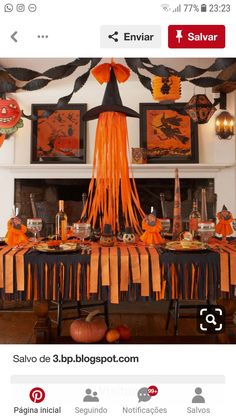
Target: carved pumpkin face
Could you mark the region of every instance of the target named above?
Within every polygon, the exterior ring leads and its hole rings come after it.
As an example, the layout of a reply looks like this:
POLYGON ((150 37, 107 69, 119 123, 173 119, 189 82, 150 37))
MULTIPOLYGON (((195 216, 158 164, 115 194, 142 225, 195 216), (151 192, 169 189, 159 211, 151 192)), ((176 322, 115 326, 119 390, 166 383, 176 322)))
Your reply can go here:
POLYGON ((0 99, 0 128, 7 129, 14 127, 19 121, 21 117, 21 111, 19 106, 15 99, 9 98, 5 98, 7 99, 0 99))
POLYGON ((111 236, 106 236, 102 235, 100 239, 100 244, 105 247, 110 247, 114 245, 114 239, 113 235, 111 236))
POLYGON ((127 244, 131 243, 135 243, 136 240, 135 235, 136 234, 130 233, 124 233, 123 238, 123 242, 127 244))
POLYGON ((55 139, 54 146, 55 152, 61 154, 70 156, 71 155, 75 155, 78 149, 78 141, 77 137, 73 137, 65 136, 67 137, 61 136, 60 136, 55 139))

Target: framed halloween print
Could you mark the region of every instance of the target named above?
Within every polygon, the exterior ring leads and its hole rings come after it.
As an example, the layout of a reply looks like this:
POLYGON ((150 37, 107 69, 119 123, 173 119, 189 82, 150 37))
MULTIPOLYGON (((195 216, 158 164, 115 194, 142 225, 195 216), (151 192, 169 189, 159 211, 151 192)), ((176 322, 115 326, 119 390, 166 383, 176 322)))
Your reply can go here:
POLYGON ((32 104, 32 114, 38 117, 32 123, 31 148, 31 163, 86 163, 86 126, 82 118, 87 109, 87 104, 71 104, 67 105, 61 109, 57 110, 50 114, 55 109, 56 105, 54 104, 32 104), (49 112, 49 116, 45 116, 47 111, 49 112))
POLYGON ((147 149, 147 159, 148 163, 198 163, 198 125, 193 122, 188 114, 184 110, 185 103, 158 104, 152 103, 140 103, 140 147, 143 147, 147 149))

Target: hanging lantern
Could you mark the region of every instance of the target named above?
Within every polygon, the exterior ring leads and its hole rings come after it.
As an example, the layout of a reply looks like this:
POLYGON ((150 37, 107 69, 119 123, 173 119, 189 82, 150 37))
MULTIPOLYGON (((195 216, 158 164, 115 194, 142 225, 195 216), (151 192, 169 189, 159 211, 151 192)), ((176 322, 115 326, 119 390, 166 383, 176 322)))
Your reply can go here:
POLYGON ((0 98, 0 137, 1 135, 0 146, 1 146, 5 138, 6 138, 15 132, 20 128, 23 127, 23 121, 21 118, 21 111, 19 106, 16 100, 12 98, 0 98))
POLYGON ((194 95, 186 105, 185 108, 186 113, 190 116, 193 121, 199 124, 204 124, 208 122, 216 110, 214 106, 205 94, 197 94, 199 95, 194 95))
POLYGON ((181 96, 181 81, 180 77, 176 76, 162 77, 157 76, 152 79, 153 92, 153 98, 156 100, 161 101, 165 101, 169 100, 174 101, 180 98, 181 96))
POLYGON ((232 115, 228 112, 227 111, 223 111, 217 116, 216 121, 216 133, 219 139, 231 139, 234 134, 234 119, 232 115))

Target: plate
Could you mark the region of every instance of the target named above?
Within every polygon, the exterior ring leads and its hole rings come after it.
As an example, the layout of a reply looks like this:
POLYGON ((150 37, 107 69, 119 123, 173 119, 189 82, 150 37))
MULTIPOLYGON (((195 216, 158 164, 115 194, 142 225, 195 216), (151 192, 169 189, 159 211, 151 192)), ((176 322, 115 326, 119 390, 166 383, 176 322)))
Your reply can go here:
POLYGON ((172 242, 167 242, 165 247, 167 250, 176 251, 188 252, 191 251, 200 251, 205 250, 207 249, 207 245, 203 243, 198 241, 194 241, 190 242, 188 247, 183 247, 181 243, 181 241, 174 241, 172 242))
POLYGON ((78 250, 79 250, 80 246, 76 243, 63 243, 58 246, 60 247, 54 247, 56 248, 50 247, 49 247, 47 243, 40 243, 40 244, 36 246, 36 250, 40 252, 47 253, 57 253, 74 252, 78 250))

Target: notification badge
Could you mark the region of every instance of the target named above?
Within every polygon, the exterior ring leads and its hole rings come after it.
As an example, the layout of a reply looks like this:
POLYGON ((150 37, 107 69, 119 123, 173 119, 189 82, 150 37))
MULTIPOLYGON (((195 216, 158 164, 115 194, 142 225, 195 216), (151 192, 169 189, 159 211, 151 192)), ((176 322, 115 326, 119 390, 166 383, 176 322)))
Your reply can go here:
POLYGON ((42 403, 45 398, 45 392, 42 388, 36 387, 30 391, 29 396, 32 402, 35 403, 42 403))

